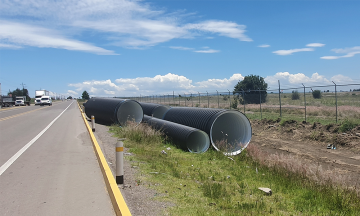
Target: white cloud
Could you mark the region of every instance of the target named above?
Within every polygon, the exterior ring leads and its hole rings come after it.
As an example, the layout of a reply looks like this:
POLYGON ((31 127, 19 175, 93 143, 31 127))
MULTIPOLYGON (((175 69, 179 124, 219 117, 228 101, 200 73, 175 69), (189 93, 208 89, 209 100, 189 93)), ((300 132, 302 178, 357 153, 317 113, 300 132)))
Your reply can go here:
POLYGON ((81 51, 99 54, 100 55, 116 55, 113 51, 104 49, 90 44, 79 41, 66 38, 60 35, 58 32, 51 30, 35 26, 28 25, 19 23, 0 21, 0 41, 5 41, 9 42, 8 46, 18 46, 12 44, 19 44, 29 46, 33 46, 43 48, 57 48, 61 49, 81 51))
POLYGON ((216 53, 221 51, 218 50, 209 49, 207 50, 200 50, 194 51, 192 52, 201 53, 216 53))
POLYGON ((311 51, 315 51, 314 50, 313 48, 303 48, 299 49, 295 49, 285 50, 280 50, 274 51, 272 52, 278 55, 290 55, 297 52, 311 51))
POLYGON ((23 48, 21 46, 10 44, 6 44, 0 43, 0 50, 1 48, 10 49, 18 49, 23 48))
POLYGON ((331 60, 335 59, 344 58, 352 57, 357 54, 360 54, 360 46, 354 46, 356 47, 341 49, 332 49, 331 51, 335 52, 336 53, 345 53, 345 55, 339 56, 327 56, 319 57, 322 59, 331 60))
POLYGON ((271 46, 267 44, 262 44, 264 45, 260 45, 257 47, 263 48, 267 48, 271 46))
POLYGON ((95 36, 100 35, 103 39, 108 40, 110 45, 120 46, 130 48, 143 48, 153 46, 176 38, 187 39, 202 36, 209 38, 209 33, 237 39, 241 41, 253 41, 245 33, 246 26, 233 22, 218 20, 211 20, 199 22, 186 23, 182 17, 190 15, 183 12, 167 13, 162 9, 160 10, 143 1, 119 0, 74 0, 52 1, 35 0, 27 1, 12 1, 0 0, 0 18, 5 16, 7 20, 17 20, 12 23, 19 23, 19 16, 30 18, 22 21, 24 26, 32 26, 29 33, 24 29, 15 35, 11 35, 12 43, 18 42, 22 45, 41 47, 48 47, 72 50, 77 50, 90 52, 98 54, 112 54, 113 52, 78 40, 70 39, 73 35, 80 36, 83 32, 90 33, 95 36), (26 34, 30 34, 31 38, 21 37, 22 32, 26 34), (36 35, 43 39, 47 39, 41 44, 41 40, 36 40, 36 35))
POLYGON ((312 43, 305 45, 308 47, 321 47, 325 46, 325 44, 319 43, 312 43))
POLYGON ((336 75, 332 77, 331 76, 331 81, 333 81, 337 84, 348 84, 355 83, 355 82, 352 78, 345 76, 341 74, 337 74, 339 75, 336 75))
POLYGON ((72 96, 75 96, 79 94, 77 92, 72 90, 68 90, 67 93, 68 94, 72 96))
POLYGON ((252 39, 245 35, 246 29, 245 31, 246 26, 244 25, 240 25, 233 22, 222 21, 212 20, 208 20, 210 21, 206 21, 194 24, 189 24, 185 25, 185 29, 196 30, 220 34, 222 36, 238 39, 241 41, 252 41, 252 39))
POLYGON ((302 73, 292 74, 288 72, 277 72, 275 75, 266 77, 265 80, 268 84, 270 88, 274 88, 278 87, 278 80, 280 80, 281 86, 290 87, 296 87, 301 86, 302 82, 303 83, 308 86, 315 85, 326 85, 331 83, 331 81, 329 80, 324 76, 317 73, 313 73, 311 77, 307 76, 306 75, 302 73))
POLYGON ((197 89, 204 91, 208 90, 212 91, 217 90, 225 90, 230 89, 228 90, 232 91, 235 85, 240 81, 244 79, 244 77, 240 74, 233 74, 228 80, 227 78, 221 79, 209 79, 205 81, 202 81, 195 83, 197 89))
POLYGON ((170 46, 171 49, 184 50, 193 50, 193 48, 184 47, 180 46, 170 46))

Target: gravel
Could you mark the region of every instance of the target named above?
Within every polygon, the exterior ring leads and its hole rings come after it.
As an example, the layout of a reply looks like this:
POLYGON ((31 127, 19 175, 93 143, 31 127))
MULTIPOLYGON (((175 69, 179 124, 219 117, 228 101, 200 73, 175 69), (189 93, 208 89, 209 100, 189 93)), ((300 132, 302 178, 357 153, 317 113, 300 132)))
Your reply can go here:
MULTIPOLYGON (((140 172, 137 166, 132 166, 129 160, 124 160, 124 185, 119 185, 120 190, 130 211, 132 215, 137 216, 148 215, 168 215, 167 208, 174 206, 173 203, 157 201, 153 197, 161 195, 156 191, 149 188, 143 184, 138 185, 136 180, 138 175, 140 175, 140 172)), ((110 127, 104 125, 96 124, 96 130, 94 133, 96 138, 111 169, 114 176, 116 176, 116 169, 115 148, 117 140, 117 137, 112 137, 112 133, 108 132, 110 127)), ((124 148, 124 158, 129 158, 135 155, 129 152, 128 153, 129 148, 124 148)), ((147 186, 150 183, 146 183, 147 186)))

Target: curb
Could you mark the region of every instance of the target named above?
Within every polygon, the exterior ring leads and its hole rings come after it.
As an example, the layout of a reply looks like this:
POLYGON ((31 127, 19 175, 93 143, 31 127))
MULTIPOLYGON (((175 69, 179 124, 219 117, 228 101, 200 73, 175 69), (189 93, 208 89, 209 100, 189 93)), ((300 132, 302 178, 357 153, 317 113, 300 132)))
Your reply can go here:
POLYGON ((83 118, 85 124, 90 136, 90 138, 93 144, 93 147, 99 163, 99 165, 103 174, 104 179, 110 198, 115 212, 117 216, 131 216, 130 210, 129 209, 120 191, 113 175, 109 166, 106 161, 106 160, 96 139, 91 129, 81 108, 78 103, 77 103, 83 118))

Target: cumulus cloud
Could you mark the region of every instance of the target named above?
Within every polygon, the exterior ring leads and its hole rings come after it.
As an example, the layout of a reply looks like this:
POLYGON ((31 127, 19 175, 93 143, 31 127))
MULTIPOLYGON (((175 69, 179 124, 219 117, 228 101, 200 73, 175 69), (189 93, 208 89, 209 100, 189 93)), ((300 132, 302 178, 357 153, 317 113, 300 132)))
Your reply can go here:
POLYGON ((317 73, 313 73, 311 77, 307 76, 303 73, 300 73, 292 74, 288 72, 277 72, 275 75, 266 77, 265 80, 268 84, 270 88, 274 88, 278 87, 278 80, 280 80, 281 86, 290 87, 296 87, 301 86, 302 82, 308 86, 315 85, 326 85, 332 83, 326 77, 317 73))
POLYGON ((319 43, 312 43, 305 45, 308 47, 321 47, 325 46, 325 44, 319 43))
POLYGON ((314 49, 312 48, 303 48, 299 49, 295 49, 285 50, 280 50, 274 51, 272 52, 278 55, 292 55, 294 53, 299 52, 310 51, 314 51, 314 49))
POLYGON ((43 48, 57 48, 61 49, 81 51, 93 53, 101 55, 116 55, 113 51, 104 49, 90 44, 79 41, 66 38, 62 36, 58 32, 51 30, 35 26, 12 22, 0 21, 0 41, 6 41, 11 44, 3 44, 3 46, 14 47, 20 47, 13 44, 19 44, 27 46, 33 46, 43 48))
POLYGON ((71 38, 75 36, 80 36, 85 32, 90 32, 94 35, 99 35, 105 40, 109 41, 107 44, 129 48, 145 48, 169 41, 176 38, 187 39, 194 38, 198 36, 207 37, 217 35, 237 39, 241 41, 253 41, 245 33, 246 26, 229 21, 215 20, 195 21, 191 23, 187 23, 182 17, 189 15, 182 12, 166 13, 165 9, 159 9, 143 1, 121 0, 110 0, 104 1, 82 0, 44 1, 43 0, 21 1, 12 1, 0 0, 0 18, 16 24, 17 31, 13 27, 7 35, 4 29, 2 36, 13 45, 19 44, 22 45, 40 47, 47 47, 90 52, 98 54, 113 54, 113 52, 88 43, 77 40, 71 38), (19 16, 30 18, 19 23, 19 16), (37 36, 46 40, 41 44, 41 40, 36 40, 37 36), (21 36, 23 32, 25 36, 21 36))
POLYGON ((203 91, 208 90, 213 90, 211 91, 218 90, 225 90, 229 89, 231 91, 238 82, 244 79, 244 77, 240 74, 233 74, 228 80, 227 78, 221 79, 209 79, 205 81, 201 81, 196 83, 195 84, 198 89, 203 91))
POLYGON ((271 46, 267 44, 262 44, 264 45, 260 45, 257 47, 263 48, 267 48, 271 46))
POLYGON ((352 57, 357 54, 360 54, 360 46, 354 46, 356 47, 341 49, 332 49, 331 51, 335 52, 336 53, 343 53, 346 55, 338 56, 327 56, 319 57, 322 59, 331 60, 335 59, 344 58, 352 57))

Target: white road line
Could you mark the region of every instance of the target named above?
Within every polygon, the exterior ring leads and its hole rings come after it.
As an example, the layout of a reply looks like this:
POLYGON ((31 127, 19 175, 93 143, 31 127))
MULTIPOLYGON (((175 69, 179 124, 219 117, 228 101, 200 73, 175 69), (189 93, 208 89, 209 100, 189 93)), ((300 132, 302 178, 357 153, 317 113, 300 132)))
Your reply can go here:
POLYGON ((45 128, 36 136, 22 148, 14 155, 4 164, 0 167, 0 176, 19 158, 31 145, 37 141, 37 139, 41 137, 52 125, 72 104, 73 102, 61 113, 45 128))

